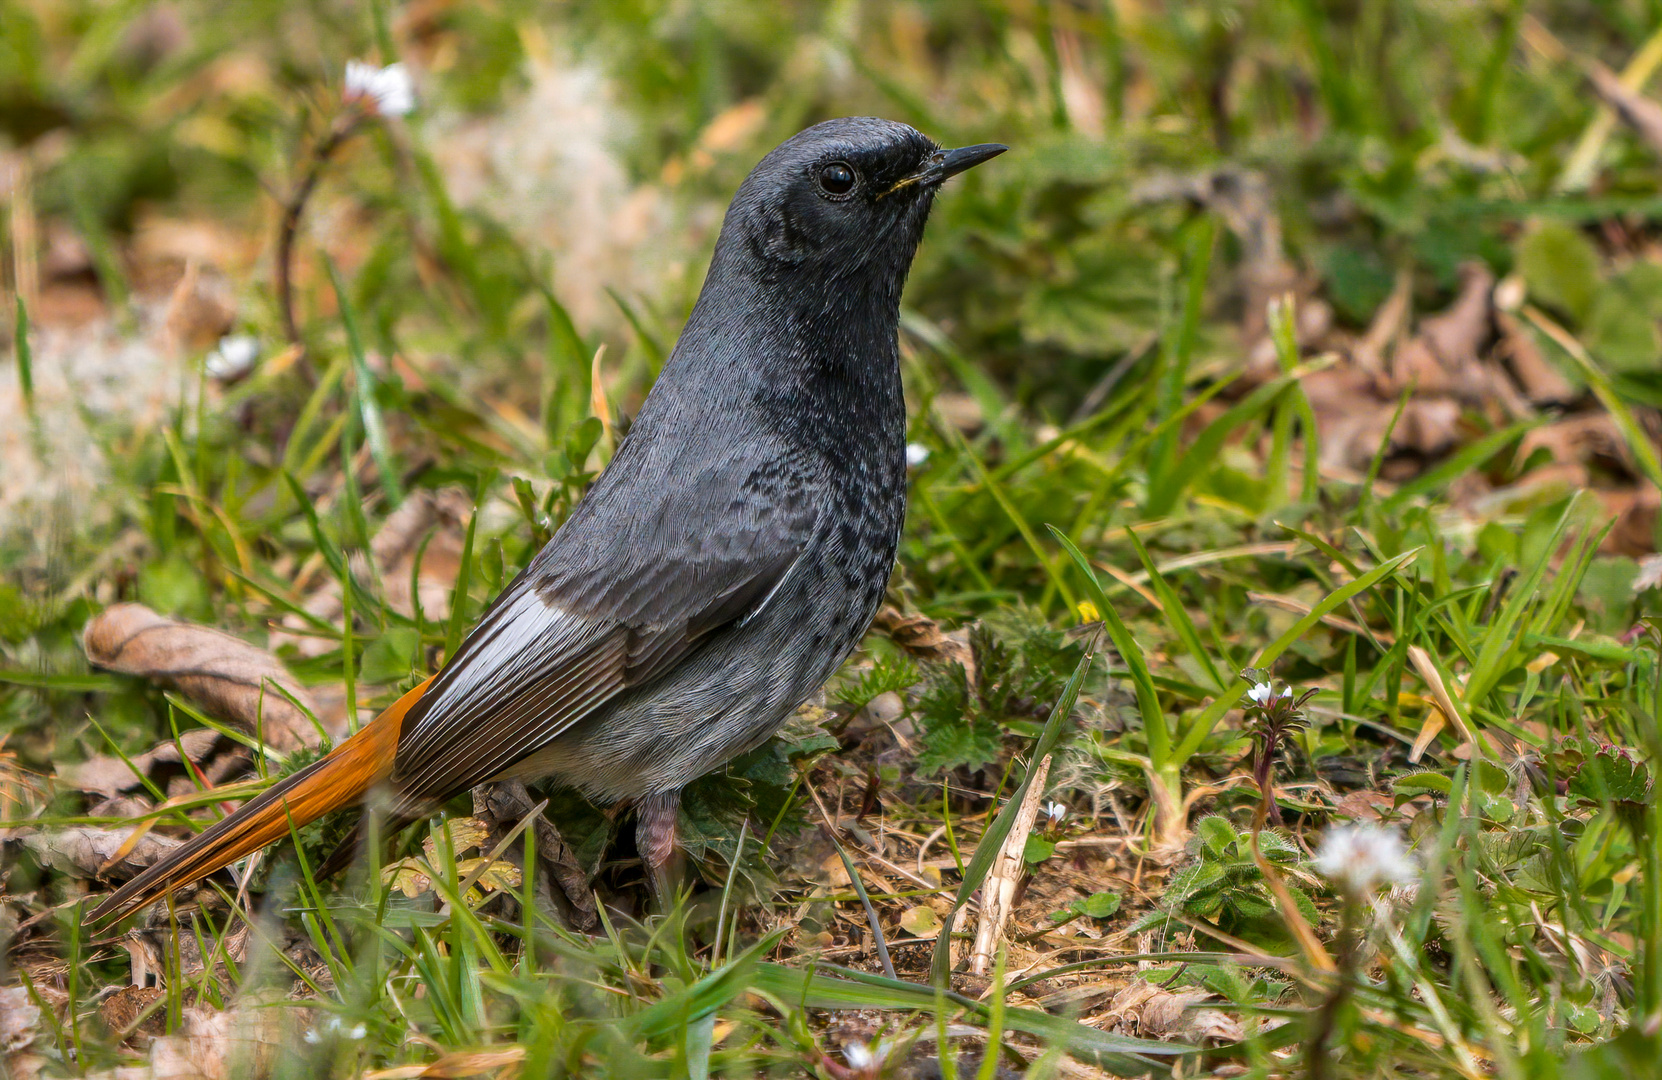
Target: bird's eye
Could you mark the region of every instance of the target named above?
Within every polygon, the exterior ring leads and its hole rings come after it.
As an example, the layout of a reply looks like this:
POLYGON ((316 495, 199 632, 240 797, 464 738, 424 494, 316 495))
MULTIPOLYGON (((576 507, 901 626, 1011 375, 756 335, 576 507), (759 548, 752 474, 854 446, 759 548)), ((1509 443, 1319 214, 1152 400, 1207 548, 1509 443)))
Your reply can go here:
POLYGON ((857 178, 854 169, 847 162, 837 161, 823 165, 819 171, 819 184, 826 193, 835 196, 847 195, 853 190, 857 178))

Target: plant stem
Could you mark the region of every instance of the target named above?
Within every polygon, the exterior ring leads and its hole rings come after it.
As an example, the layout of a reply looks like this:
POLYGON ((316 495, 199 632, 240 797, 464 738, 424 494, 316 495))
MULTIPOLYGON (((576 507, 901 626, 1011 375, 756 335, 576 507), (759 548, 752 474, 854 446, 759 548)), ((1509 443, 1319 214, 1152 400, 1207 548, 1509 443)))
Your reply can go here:
POLYGON ((1354 897, 1346 894, 1342 908, 1336 981, 1331 991, 1313 1015, 1311 1032, 1306 1040, 1306 1080, 1327 1080, 1331 1073, 1327 1047, 1337 1023, 1338 1017, 1349 998, 1359 952, 1361 903, 1354 897))
POLYGON ((342 144, 354 133, 366 114, 361 108, 349 108, 333 121, 327 134, 314 148, 299 182, 284 205, 278 236, 275 271, 277 297, 285 335, 292 345, 303 346, 294 310, 292 280, 293 249, 303 213, 329 161, 342 144))

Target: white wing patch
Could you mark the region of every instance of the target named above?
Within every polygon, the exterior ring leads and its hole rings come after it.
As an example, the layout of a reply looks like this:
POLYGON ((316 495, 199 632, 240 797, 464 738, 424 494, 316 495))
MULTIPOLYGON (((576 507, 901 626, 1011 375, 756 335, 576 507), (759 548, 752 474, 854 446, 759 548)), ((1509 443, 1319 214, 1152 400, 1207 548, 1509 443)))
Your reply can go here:
POLYGON ((553 655, 580 653, 586 638, 598 637, 604 628, 546 603, 533 588, 524 590, 475 632, 487 634, 459 659, 454 676, 444 682, 416 724, 404 733, 400 743, 422 742, 444 730, 451 741, 466 736, 470 727, 493 712, 504 695, 509 695, 529 677, 546 670, 553 655))

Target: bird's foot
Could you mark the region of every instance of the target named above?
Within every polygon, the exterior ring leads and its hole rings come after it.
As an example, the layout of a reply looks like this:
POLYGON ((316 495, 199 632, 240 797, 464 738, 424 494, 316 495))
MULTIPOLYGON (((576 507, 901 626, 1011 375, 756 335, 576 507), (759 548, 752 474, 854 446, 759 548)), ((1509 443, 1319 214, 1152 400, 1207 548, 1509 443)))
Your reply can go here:
MULTIPOLYGON (((540 812, 533 823, 538 875, 534 888, 539 906, 549 911, 563 924, 584 932, 597 931, 599 923, 595 897, 584 872, 552 821, 540 812), (548 886, 549 881, 558 886, 564 905, 548 886)), ((485 783, 473 789, 475 815, 485 820, 492 830, 487 850, 537 806, 538 801, 532 797, 522 782, 516 780, 485 783)), ((517 865, 522 861, 523 846, 517 842, 504 851, 504 856, 517 865)))
POLYGON ((680 796, 680 790, 646 797, 636 803, 637 820, 636 835, 637 848, 645 864, 654 908, 660 913, 667 913, 674 905, 674 885, 680 877, 677 855, 676 835, 680 796))

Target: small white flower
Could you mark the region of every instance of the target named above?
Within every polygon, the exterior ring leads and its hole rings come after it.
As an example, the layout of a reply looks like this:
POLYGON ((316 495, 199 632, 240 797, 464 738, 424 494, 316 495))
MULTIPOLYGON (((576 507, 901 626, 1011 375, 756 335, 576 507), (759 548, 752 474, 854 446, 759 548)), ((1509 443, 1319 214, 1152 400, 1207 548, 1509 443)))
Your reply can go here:
POLYGON ((1263 682, 1254 685, 1248 692, 1249 699, 1261 707, 1266 707, 1276 695, 1275 691, 1271 683, 1263 682))
POLYGON ((1331 827, 1325 835, 1315 857, 1313 866, 1343 891, 1355 897, 1369 896, 1378 886, 1411 880, 1416 875, 1416 867, 1399 835, 1394 831, 1368 825, 1331 827))
POLYGON ((367 1029, 365 1024, 359 1023, 347 1032, 347 1038, 354 1040, 362 1040, 367 1035, 367 1029))
POLYGON ((930 448, 920 443, 908 443, 905 450, 907 466, 911 468, 919 468, 927 462, 931 453, 930 448))
POLYGON ((315 1045, 321 1042, 322 1036, 314 1027, 305 1031, 302 1037, 305 1042, 309 1044, 315 1045))
POLYGON ((258 340, 251 335, 235 334, 222 337, 213 351, 208 356, 205 363, 207 372, 211 377, 224 381, 230 381, 246 376, 259 358, 260 350, 258 340))
POLYGON ((853 1042, 844 1045, 843 1054, 846 1064, 852 1069, 862 1072, 874 1072, 881 1067, 892 1049, 891 1043, 887 1040, 881 1040, 873 1044, 853 1042))
POLYGON ((344 99, 348 101, 367 99, 375 112, 384 117, 400 117, 412 112, 415 104, 413 82, 404 63, 398 62, 379 68, 353 59, 347 63, 345 71, 344 99))
POLYGON ((1065 817, 1067 813, 1067 808, 1062 804, 1058 802, 1052 801, 1045 806, 1045 812, 1053 827, 1059 824, 1065 817))

